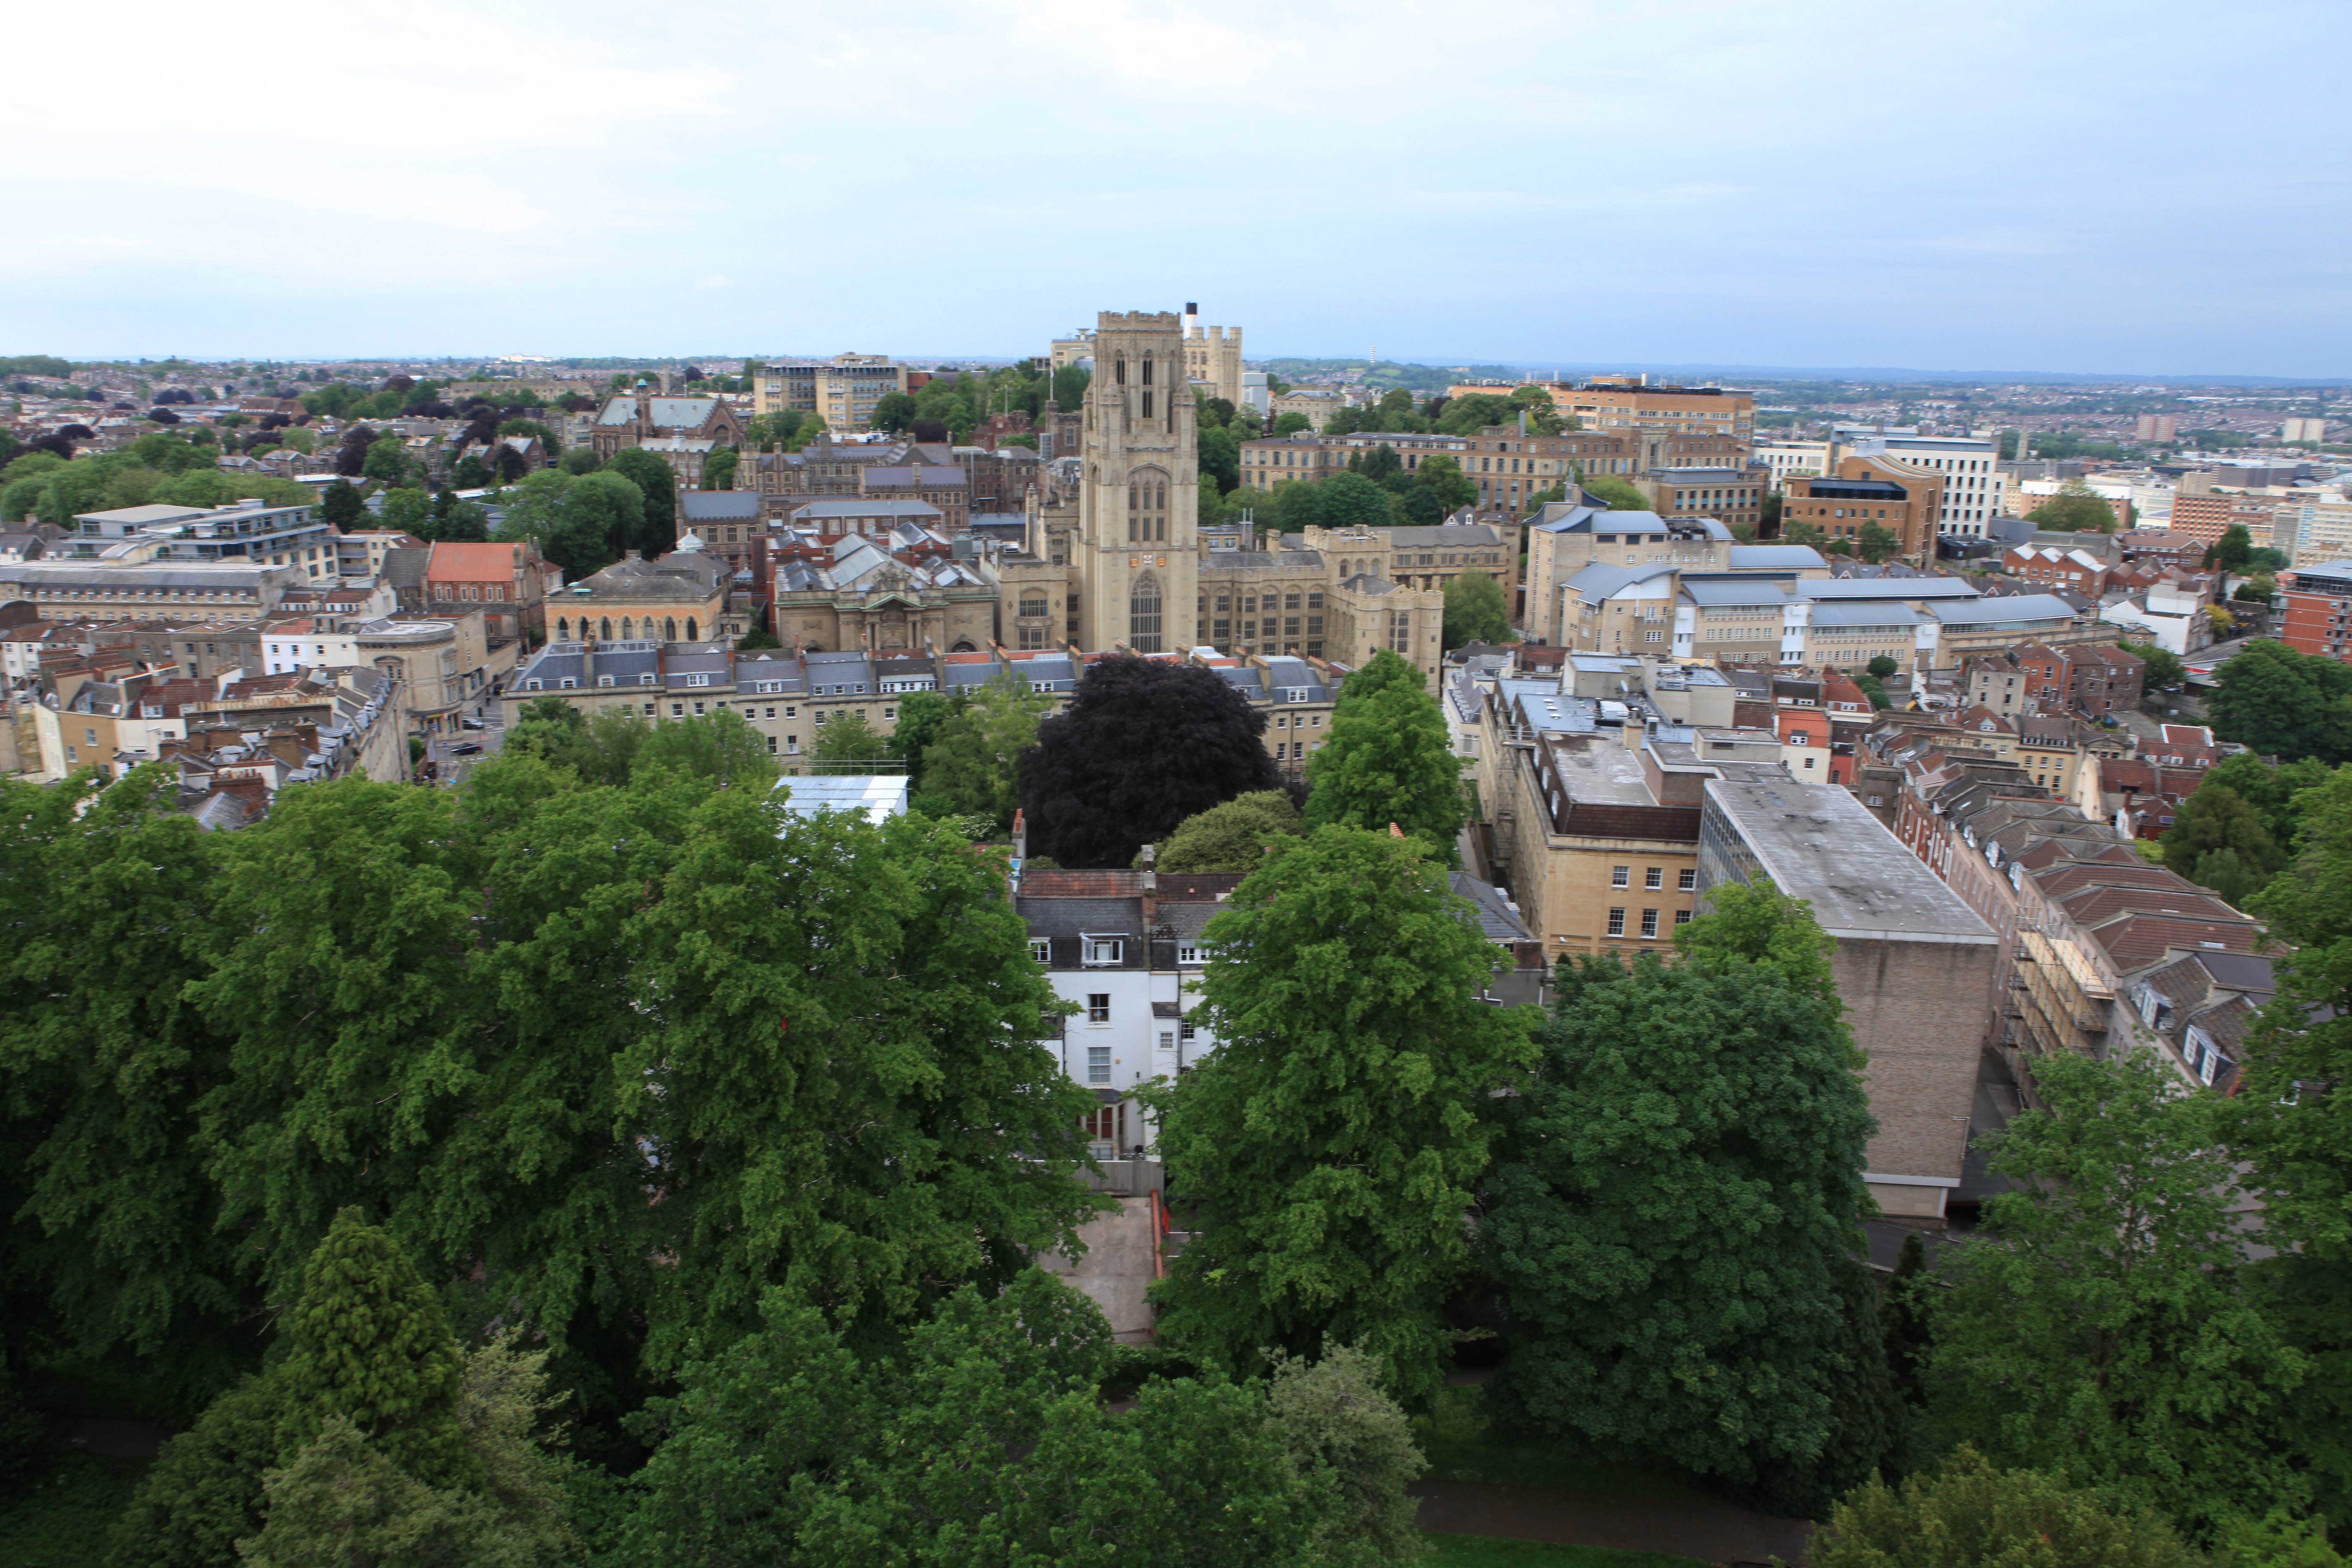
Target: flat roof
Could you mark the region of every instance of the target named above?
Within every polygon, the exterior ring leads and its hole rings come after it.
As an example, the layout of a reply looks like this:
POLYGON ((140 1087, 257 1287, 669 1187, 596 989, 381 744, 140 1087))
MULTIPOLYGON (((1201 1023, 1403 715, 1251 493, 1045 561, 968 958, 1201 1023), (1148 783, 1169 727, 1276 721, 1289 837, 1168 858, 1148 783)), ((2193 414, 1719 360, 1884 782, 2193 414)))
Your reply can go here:
POLYGON ((774 788, 785 795, 783 808, 799 816, 824 809, 864 812, 872 821, 906 812, 910 781, 905 774, 889 775, 834 775, 801 778, 788 777, 779 779, 774 788))
POLYGON ((1815 920, 1833 937, 1874 940, 1906 940, 1992 944, 1999 941, 1992 930, 1842 786, 1796 783, 1711 779, 1704 785, 1710 813, 1721 813, 1782 893, 1810 901, 1815 920))

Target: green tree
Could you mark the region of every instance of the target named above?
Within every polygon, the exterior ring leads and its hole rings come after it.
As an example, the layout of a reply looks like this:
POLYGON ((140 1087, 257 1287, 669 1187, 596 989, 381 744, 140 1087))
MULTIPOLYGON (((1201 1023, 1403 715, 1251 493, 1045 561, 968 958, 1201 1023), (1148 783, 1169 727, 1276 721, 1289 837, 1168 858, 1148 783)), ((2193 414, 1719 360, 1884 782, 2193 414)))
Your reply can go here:
POLYGON ((633 548, 650 560, 675 550, 678 531, 677 524, 677 477, 667 462, 656 454, 637 447, 626 447, 614 453, 601 470, 629 480, 640 493, 639 519, 634 538, 618 546, 617 553, 633 548))
POLYGON ((643 1500, 628 1527, 631 1559, 656 1566, 779 1561, 830 1568, 882 1561, 916 1565, 1056 1563, 1081 1568, 1171 1568, 1196 1563, 1300 1563, 1321 1560, 1316 1543, 1342 1533, 1340 1489, 1331 1463, 1303 1471, 1261 1394, 1243 1385, 1194 1379, 1152 1381, 1124 1415, 1106 1412, 1095 1386, 1111 1351, 1108 1327, 1092 1304, 1036 1269, 1024 1270, 993 1299, 963 1289, 891 1357, 860 1360, 815 1316, 771 1295, 764 1329, 720 1356, 685 1367, 680 1398, 655 1402, 644 1425, 661 1443, 636 1482, 643 1500))
POLYGON ((2226 784, 2217 783, 2208 774, 2181 805, 2161 838, 2168 864, 2185 870, 2205 856, 2217 852, 2231 852, 2233 871, 2263 882, 2286 866, 2288 856, 2275 842, 2267 817, 2226 784))
POLYGON ((475 452, 468 451, 460 457, 451 469, 450 485, 457 490, 477 490, 489 488, 497 478, 475 452))
POLYGON ((1650 500, 1625 480, 1610 475, 1579 479, 1580 488, 1588 500, 1610 509, 1639 511, 1651 510, 1650 500))
POLYGON ((1448 400, 1435 425, 1440 433, 1466 436, 1490 426, 1516 425, 1519 406, 1507 396, 1486 394, 1469 394, 1448 400))
POLYGON ((2304 793, 2329 784, 2335 771, 2322 762, 2310 758, 2277 764, 2251 752, 2240 752, 2221 759, 2200 779, 2200 789, 2210 787, 2231 789, 2261 813, 2272 840, 2283 852, 2295 847, 2302 837, 2304 808, 2326 797, 2304 793))
POLYGON ((1252 1368, 1266 1348, 1309 1355, 1350 1342, 1386 1360, 1406 1398, 1423 1402, 1441 1385, 1451 1350, 1440 1308, 1469 1266, 1465 1215, 1491 1143, 1490 1097, 1531 1055, 1521 1018, 1478 999, 1498 963, 1495 950, 1419 843, 1328 825, 1302 838, 1280 839, 1202 933, 1209 954, 1197 1014, 1221 1041, 1218 1051, 1155 1098, 1163 1113, 1160 1149, 1200 1205, 1202 1228, 1158 1289, 1169 1342, 1219 1365, 1252 1368))
POLYGON ((2153 642, 2138 643, 2125 641, 2117 645, 2119 649, 2141 659, 2144 665, 2143 689, 2149 692, 2178 687, 2185 672, 2179 658, 2153 642))
POLYGON ((2244 524, 2230 524, 2222 534, 2204 553, 2202 564, 2235 574, 2245 572, 2251 560, 2253 548, 2250 532, 2244 524))
POLYGON ((869 418, 871 428, 889 434, 899 434, 908 429, 919 416, 916 399, 913 395, 901 392, 892 392, 878 399, 869 418))
POLYGON ((1035 744, 1041 722, 1053 705, 1050 695, 1030 692, 1025 683, 1000 676, 967 695, 962 704, 942 721, 922 756, 922 790, 957 816, 986 816, 1001 829, 1008 826, 1020 799, 1020 759, 1035 744))
POLYGON ((2080 479, 2066 480, 2056 493, 2028 512, 2027 519, 2046 531, 2114 532, 2118 521, 2111 505, 2080 479))
POLYGON ((961 689, 951 692, 922 691, 905 693, 898 703, 898 715, 887 743, 887 754, 907 765, 910 780, 910 793, 919 795, 924 793, 922 756, 938 737, 941 728, 951 716, 961 711, 967 699, 961 689))
POLYGON ((576 476, 595 471, 601 465, 602 461, 592 446, 576 446, 564 452, 557 465, 562 471, 576 476))
POLYGON ((780 767, 763 735, 732 709, 720 709, 707 716, 668 720, 651 727, 635 752, 631 772, 666 767, 695 778, 765 793, 780 777, 780 767))
POLYGON ((1892 706, 1892 701, 1881 679, 1874 674, 1866 672, 1852 677, 1853 682, 1864 693, 1870 701, 1874 710, 1885 710, 1892 706))
POLYGON ((887 744, 861 713, 840 710, 819 731, 809 754, 818 763, 832 764, 857 764, 857 768, 838 765, 819 771, 845 773, 866 770, 875 760, 884 757, 887 744))
POLYGON ((1415 473, 1417 484, 1429 492, 1442 513, 1449 513, 1478 500, 1477 486, 1462 469, 1459 460, 1450 456, 1439 454, 1424 458, 1415 473))
POLYGON ((718 447, 706 458, 699 488, 704 490, 722 490, 731 489, 739 459, 736 450, 729 447, 718 447))
POLYGON ((1388 491, 1360 475, 1341 471, 1318 484, 1325 526, 1339 529, 1386 526, 1392 515, 1388 491))
POLYGON ((1955 1568, 1960 1564, 2014 1564, 2018 1568, 2200 1568, 2203 1561, 2165 1524, 2144 1511, 2118 1510, 2097 1491, 2031 1469, 1996 1470, 1977 1450, 1963 1447, 1932 1473, 1911 1476, 1897 1491, 1874 1476, 1840 1502, 1808 1548, 1812 1568, 1955 1568))
POLYGON ((754 1323, 761 1291, 784 1282, 859 1336, 884 1334, 966 1279, 1000 1282, 1036 1250, 1063 1250, 1100 1202, 1071 1181, 1087 1097, 1034 1041, 1041 1010, 1055 1005, 995 870, 954 832, 921 818, 789 814, 778 794, 651 756, 682 721, 658 726, 624 787, 588 786, 534 755, 503 756, 477 771, 462 794, 347 780, 286 793, 264 822, 227 839, 209 884, 219 914, 202 926, 203 984, 183 994, 234 1042, 227 1081, 208 1092, 198 1151, 209 1163, 223 1230, 278 1300, 340 1205, 364 1203, 434 1279, 481 1273, 498 1310, 542 1331, 566 1380, 604 1408, 635 1405, 634 1377, 658 1375, 695 1343, 718 1348, 754 1323))
POLYGON ((751 651, 780 648, 782 645, 776 636, 763 626, 754 626, 736 640, 735 647, 738 651, 751 651))
POLYGON ((404 442, 401 437, 389 433, 380 437, 367 447, 361 471, 363 476, 390 487, 404 485, 410 469, 404 442))
POLYGON ((1450 865, 1458 863, 1457 838, 1467 813, 1461 785, 1461 767, 1442 708, 1428 693, 1398 683, 1381 687, 1361 697, 1345 687, 1335 708, 1329 738, 1308 756, 1306 823, 1310 830, 1330 823, 1381 832, 1392 825, 1421 839, 1433 855, 1450 865))
POLYGON ((1268 1414, 1302 1476, 1328 1475, 1335 1482, 1339 1499, 1318 1542, 1328 1558, 1344 1563, 1358 1555, 1375 1563, 1414 1562, 1425 1555, 1428 1548, 1413 1522, 1418 1502, 1405 1489, 1426 1468, 1403 1410, 1385 1393, 1381 1363, 1356 1345, 1337 1345, 1312 1363, 1298 1357, 1276 1357, 1267 1397, 1268 1414))
POLYGON ((339 478, 323 488, 320 493, 319 514, 321 520, 332 525, 340 531, 348 532, 365 524, 367 512, 359 492, 347 479, 339 478))
POLYGON ((1158 849, 1155 863, 1158 869, 1170 872, 1246 872, 1255 869, 1264 858, 1268 836, 1297 836, 1304 830, 1299 813, 1286 791, 1273 790, 1246 793, 1184 820, 1158 849))
POLYGON ((1874 522, 1866 522, 1862 527, 1855 543, 1862 559, 1870 563, 1883 563, 1897 553, 1901 542, 1897 535, 1874 522))
POLYGON ((385 491, 376 520, 376 525, 383 528, 405 531, 428 541, 434 539, 436 521, 432 498, 423 488, 398 488, 385 491))
POLYGON ((173 767, 151 763, 110 784, 87 768, 51 786, 0 780, 0 1311, 13 1346, 43 1341, 92 1360, 121 1351, 142 1356, 187 1409, 196 1410, 250 1369, 257 1347, 234 1325, 262 1306, 236 1268, 237 1239, 214 1228, 218 1198, 194 1145, 203 1099, 227 1076, 227 1044, 188 1003, 184 991, 207 967, 188 935, 209 924, 224 843, 178 810, 173 767))
POLYGON ((1498 645, 1512 640, 1513 632, 1500 584, 1484 573, 1465 572, 1447 581, 1444 586, 1444 642, 1448 651, 1475 641, 1498 645))
POLYGON ((404 1472, 428 1484, 464 1486, 479 1482, 480 1472, 456 1415, 464 1364, 437 1296, 425 1284, 408 1257, 384 1230, 367 1225, 355 1206, 340 1212, 304 1268, 302 1295, 288 1319, 290 1349, 282 1372, 286 1414, 280 1428, 279 1451, 289 1452, 318 1438, 331 1417, 341 1417, 404 1472))
POLYGON ((1872 658, 1865 669, 1870 676, 1882 681, 1886 678, 1896 673, 1900 668, 1899 662, 1890 656, 1882 655, 1872 658))
POLYGON ((1874 1122, 1812 922, 1754 899, 1691 936, 1683 963, 1669 967, 1646 952, 1629 969, 1609 956, 1564 969, 1536 1081, 1510 1104, 1508 1141, 1491 1178, 1485 1240, 1506 1290, 1507 1362, 1495 1394, 1543 1429, 1610 1447, 1655 1452, 1755 1494, 1830 1492, 1866 1477, 1886 1450, 1838 1439, 1890 1423, 1870 1396, 1871 1366, 1843 1363, 1874 1354, 1884 1384, 1883 1349, 1875 1335, 1851 1333, 1856 1305, 1840 1288, 1837 1266, 1868 1200, 1859 1174, 1874 1122))
POLYGON ((2279 642, 2262 641, 2248 646, 2219 666, 2208 710, 2216 736, 2242 743, 2259 753, 2292 760, 2312 757, 2332 764, 2352 760, 2352 668, 2325 656, 2305 656, 2279 642))
MULTIPOLYGON (((2352 773, 2339 770, 2294 796, 2300 853, 2293 873, 2275 878, 2249 905, 2289 952, 2278 968, 2279 990, 2244 1050, 2241 1083, 2230 1100, 2231 1144, 2252 1164, 2246 1184, 2262 1202, 2264 1238, 2273 1254, 2252 1272, 2295 1347, 2312 1360, 2313 1374, 2289 1407, 2294 1447, 2305 1457, 2325 1513, 2338 1522, 2352 1515, 2352 1096, 2314 1089, 2352 1079, 2352 773)), ((2240 768, 2247 759, 2232 758, 2213 772, 2240 768)))
POLYGON ((1926 1374, 1931 1433, 1942 1443, 1974 1442, 1992 1461, 2061 1471, 2137 1506, 2155 1509, 2200 1539, 2234 1516, 2303 1510, 2313 1483, 2286 1438, 2285 1425, 2313 1369, 2309 1356, 2287 1343, 2246 1277, 2238 1213, 2244 1177, 2223 1132, 2227 1108, 2219 1097, 2184 1091, 2175 1073, 2147 1051, 2132 1051, 2104 1061, 2060 1053, 2036 1061, 2036 1085, 2049 1110, 2024 1112, 2001 1134, 1991 1167, 2019 1184, 1987 1204, 1986 1229, 1948 1254, 1926 1374))
POLYGON ((1271 437, 1276 438, 1312 429, 1312 421, 1306 414, 1295 412, 1286 412, 1276 416, 1267 434, 1271 437))
POLYGON ((112 1531, 107 1568, 206 1568, 236 1562, 236 1541, 257 1531, 263 1521, 265 1470, 278 1462, 279 1425, 286 1414, 282 1383, 274 1376, 252 1376, 212 1402, 191 1429, 168 1440, 112 1531))

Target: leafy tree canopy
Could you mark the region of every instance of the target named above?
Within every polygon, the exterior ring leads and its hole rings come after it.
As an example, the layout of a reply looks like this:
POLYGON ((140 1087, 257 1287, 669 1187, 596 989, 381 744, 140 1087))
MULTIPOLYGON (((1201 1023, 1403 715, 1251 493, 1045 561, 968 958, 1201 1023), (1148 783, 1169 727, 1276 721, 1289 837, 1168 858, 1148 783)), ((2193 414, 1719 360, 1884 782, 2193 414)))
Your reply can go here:
POLYGON ((1304 830, 1299 813, 1286 790, 1269 790, 1244 794, 1184 820, 1157 850, 1156 868, 1171 872, 1246 872, 1255 869, 1265 857, 1268 836, 1297 836, 1304 830))
POLYGON ((1020 794, 1033 849, 1067 866, 1127 866, 1143 843, 1161 839, 1188 816, 1243 793, 1278 787, 1279 778, 1261 740, 1266 719, 1212 670, 1129 656, 1091 663, 1065 710, 1041 721, 1036 746, 1022 755, 1020 794))
POLYGON ((1382 832, 1391 826, 1421 839, 1434 856, 1450 865, 1458 863, 1457 837, 1466 815, 1461 769, 1443 709, 1420 685, 1417 669, 1412 687, 1396 679, 1365 692, 1343 685, 1328 740, 1309 755, 1307 772, 1309 791, 1304 817, 1309 829, 1329 823, 1382 832))
POLYGON ((1442 1383, 1452 1348, 1441 1310, 1470 1262, 1464 1217, 1487 1159, 1493 1090, 1522 1070, 1531 1053, 1520 1016, 1478 999, 1499 963, 1466 903, 1451 893, 1444 869, 1413 840, 1328 825, 1302 838, 1280 838, 1202 933, 1209 953, 1199 1013, 1221 1042, 1216 1052, 1162 1093, 1161 1151, 1204 1218, 1161 1288, 1163 1336, 1223 1366, 1254 1368, 1265 1348, 1311 1355, 1351 1341, 1387 1360, 1407 1398, 1425 1401, 1442 1383))
POLYGON ((1932 1473, 1910 1476, 1898 1490, 1874 1477, 1849 1495, 1831 1514, 1826 1530, 1813 1537, 1808 1552, 1813 1568, 1950 1568, 1956 1564, 2030 1564, 2049 1568, 2200 1568, 2204 1561, 2161 1521, 2139 1510, 2115 1509, 2095 1491, 2032 1469, 1998 1470, 1973 1448, 1963 1447, 1932 1473))
POLYGON ((1512 640, 1513 632, 1501 584, 1484 573, 1465 572, 1447 581, 1444 587, 1444 641, 1447 651, 1475 642, 1500 644, 1512 640))
MULTIPOLYGON (((1605 956, 1564 968, 1535 1084, 1510 1104, 1510 1138, 1492 1176, 1485 1239, 1507 1293, 1508 1359, 1496 1394, 1543 1428, 1612 1447, 1633 1446, 1753 1488, 1818 1459, 1847 1418, 1833 1397, 1842 1321, 1850 1315, 1834 1268, 1868 1202, 1859 1174, 1874 1122, 1833 994, 1811 980, 1820 932, 1809 920, 1771 920, 1759 906, 1693 940, 1678 966, 1645 954, 1629 969, 1605 956)), ((1885 1453, 1883 1446, 1846 1476, 1816 1478, 1832 1489, 1863 1479, 1885 1453)))
POLYGON ((1985 1231, 1964 1241, 1939 1272, 1950 1286, 1936 1304, 1937 1338, 1926 1367, 1930 1431, 1940 1443, 1973 1442, 1994 1462, 2059 1471, 2137 1506, 2154 1509, 2201 1540, 2234 1516, 2305 1510, 2314 1483, 2287 1440, 2287 1418, 2314 1369, 2309 1356, 2288 1343, 2249 1285, 2236 1212, 2244 1179, 2222 1132, 2227 1103, 2215 1095, 2189 1092, 2153 1052, 2135 1051, 2105 1061, 2061 1053, 2036 1061, 2035 1081, 2048 1110, 2025 1111, 2000 1136, 1992 1168, 2019 1184, 1988 1202, 1985 1231))
POLYGON ((2324 656, 2304 656, 2282 642, 2263 641, 2251 644, 2221 665, 2208 709, 2216 736, 2242 743, 2257 752, 2286 759, 2316 758, 2332 765, 2352 759, 2352 667, 2324 656))
POLYGON ((2026 516, 2040 528, 2050 531, 2112 532, 2118 525, 2116 514, 2108 502, 2078 479, 2066 480, 2056 493, 2031 510, 2026 516))

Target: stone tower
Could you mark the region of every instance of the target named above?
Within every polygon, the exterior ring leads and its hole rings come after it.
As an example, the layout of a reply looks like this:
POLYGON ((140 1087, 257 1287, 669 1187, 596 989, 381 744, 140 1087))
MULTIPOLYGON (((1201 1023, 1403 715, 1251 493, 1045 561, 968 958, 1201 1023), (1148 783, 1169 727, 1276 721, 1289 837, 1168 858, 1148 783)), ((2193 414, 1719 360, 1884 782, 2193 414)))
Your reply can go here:
POLYGON ((1179 652, 1197 643, 1196 417, 1180 316, 1173 312, 1103 313, 1095 336, 1093 374, 1086 395, 1076 568, 1079 603, 1075 619, 1082 648, 1107 650, 1121 643, 1139 653, 1179 652))

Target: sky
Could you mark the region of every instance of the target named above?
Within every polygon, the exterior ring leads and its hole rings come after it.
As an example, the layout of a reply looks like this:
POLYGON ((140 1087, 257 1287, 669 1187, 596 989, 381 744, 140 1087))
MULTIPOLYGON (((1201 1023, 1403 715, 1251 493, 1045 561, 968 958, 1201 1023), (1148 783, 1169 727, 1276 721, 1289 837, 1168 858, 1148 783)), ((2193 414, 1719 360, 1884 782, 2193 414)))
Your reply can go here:
POLYGON ((2352 375, 2352 163, 2332 107, 2352 23, 2345 0, 1997 0, 1964 5, 1755 0, 1187 3, 1182 0, 895 0, 891 5, 248 0, 232 9, 116 0, 98 30, 74 7, 36 6, 12 23, 13 235, 0 248, 0 353, 96 357, 791 354, 1023 356, 1107 310, 1181 310, 1244 328, 1248 356, 1379 354, 1434 363, 1826 365, 2166 374, 2352 375))

